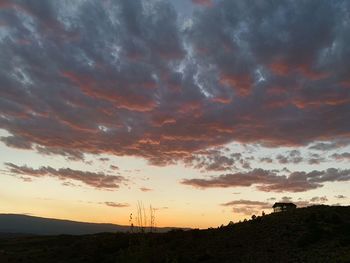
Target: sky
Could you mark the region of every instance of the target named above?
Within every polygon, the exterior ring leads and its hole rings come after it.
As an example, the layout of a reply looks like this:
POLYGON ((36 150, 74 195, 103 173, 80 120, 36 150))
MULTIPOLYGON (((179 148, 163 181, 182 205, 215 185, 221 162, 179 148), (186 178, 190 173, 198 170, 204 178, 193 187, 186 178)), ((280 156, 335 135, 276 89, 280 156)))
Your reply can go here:
POLYGON ((297 1, 176 0, 80 0, 72 1, 0 0, 0 213, 15 213, 90 222, 104 222, 128 225, 131 212, 135 215, 138 201, 155 210, 157 226, 206 228, 250 218, 252 214, 270 213, 274 201, 294 202, 300 207, 318 204, 349 205, 350 191, 350 1, 301 0, 297 1))

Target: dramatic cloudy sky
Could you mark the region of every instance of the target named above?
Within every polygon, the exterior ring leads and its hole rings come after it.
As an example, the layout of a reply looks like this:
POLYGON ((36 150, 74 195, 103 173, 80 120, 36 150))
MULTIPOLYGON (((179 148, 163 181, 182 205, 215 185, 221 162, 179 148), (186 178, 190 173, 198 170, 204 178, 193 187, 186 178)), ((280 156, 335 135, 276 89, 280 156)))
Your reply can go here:
POLYGON ((270 212, 271 203, 282 200, 294 201, 301 206, 312 204, 349 204, 350 184, 350 2, 321 0, 294 1, 176 0, 78 0, 74 1, 0 0, 0 212, 29 214, 86 221, 127 224, 138 200, 156 208, 157 225, 202 227, 215 226, 248 217, 253 213, 270 212))

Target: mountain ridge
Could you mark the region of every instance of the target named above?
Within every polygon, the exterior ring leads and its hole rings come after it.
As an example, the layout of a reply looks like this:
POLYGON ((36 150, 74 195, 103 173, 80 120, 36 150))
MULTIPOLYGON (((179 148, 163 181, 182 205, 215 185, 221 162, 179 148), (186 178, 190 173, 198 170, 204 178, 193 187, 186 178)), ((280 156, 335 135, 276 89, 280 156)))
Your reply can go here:
MULTIPOLYGON (((41 217, 21 214, 4 213, 0 215, 0 235, 2 233, 8 235, 21 234, 44 235, 60 235, 64 234, 71 235, 80 235, 93 234, 105 232, 127 232, 131 231, 131 227, 129 226, 107 223, 101 223, 81 222, 72 220, 41 217)), ((174 229, 179 229, 174 227, 158 227, 156 231, 165 232, 174 229)))

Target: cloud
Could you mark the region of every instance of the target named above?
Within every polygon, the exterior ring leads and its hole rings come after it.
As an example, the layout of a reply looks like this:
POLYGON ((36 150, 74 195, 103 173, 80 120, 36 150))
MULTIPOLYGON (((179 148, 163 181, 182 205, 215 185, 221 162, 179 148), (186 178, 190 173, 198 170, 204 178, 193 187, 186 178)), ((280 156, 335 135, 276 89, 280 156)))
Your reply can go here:
POLYGON ((335 153, 332 155, 330 156, 334 159, 338 161, 347 161, 345 160, 349 161, 350 159, 350 153, 348 152, 345 152, 341 153, 335 153))
POLYGON ((285 165, 292 164, 298 164, 303 162, 307 162, 310 165, 320 164, 320 163, 329 161, 326 158, 317 153, 310 152, 308 153, 308 157, 303 156, 299 150, 292 150, 282 154, 278 154, 275 158, 275 161, 274 159, 270 157, 262 157, 258 160, 262 163, 275 163, 273 162, 276 161, 280 164, 287 164, 285 165))
POLYGON ((92 187, 103 190, 111 190, 118 189, 123 182, 124 184, 127 180, 121 176, 107 175, 109 174, 91 172, 69 169, 71 168, 64 168, 56 169, 49 166, 41 167, 37 169, 31 168, 27 166, 18 166, 14 164, 10 163, 4 163, 10 173, 21 178, 22 176, 26 176, 28 178, 33 178, 50 177, 58 179, 66 183, 71 181, 75 181, 80 182, 92 187))
POLYGON ((145 192, 153 191, 154 190, 149 188, 143 187, 142 188, 141 186, 140 191, 145 192))
POLYGON ((262 162, 271 163, 273 162, 273 159, 269 157, 263 157, 259 159, 261 163, 262 162))
POLYGON ((350 181, 350 170, 345 170, 330 168, 322 171, 315 170, 310 172, 291 172, 287 175, 279 175, 277 172, 263 169, 256 169, 246 172, 241 172, 230 174, 226 174, 218 176, 212 176, 208 179, 185 179, 181 181, 182 184, 191 186, 202 189, 211 188, 245 187, 255 186, 258 190, 268 192, 302 192, 322 187, 325 182, 350 181))
MULTIPOLYGON (((248 200, 244 199, 236 200, 222 204, 220 206, 225 206, 232 207, 233 212, 243 214, 249 216, 255 214, 259 214, 262 210, 271 209, 273 204, 268 201, 275 201, 277 198, 272 197, 267 199, 268 202, 257 201, 253 200, 248 200)), ((289 196, 284 196, 279 199, 278 203, 279 202, 288 203, 293 203, 297 205, 297 207, 304 207, 309 206, 326 203, 329 199, 325 196, 320 196, 322 197, 316 196, 308 200, 304 200, 300 198, 296 201, 293 201, 294 198, 289 196)))
POLYGON ((258 207, 245 206, 242 206, 238 207, 233 207, 232 210, 234 213, 243 214, 247 216, 254 215, 258 214, 260 212, 260 208, 258 207))
POLYGON ((272 205, 269 203, 265 202, 248 200, 240 199, 241 200, 237 200, 222 204, 220 205, 223 206, 227 206, 232 207, 233 212, 236 213, 247 215, 257 214, 264 209, 271 209, 272 205))
POLYGON ((234 170, 235 168, 234 163, 242 156, 235 153, 230 154, 228 149, 224 148, 217 148, 208 150, 200 151, 186 158, 184 161, 187 166, 190 166, 203 171, 223 171, 234 170))
POLYGON ((317 142, 309 146, 309 149, 313 150, 324 151, 328 151, 333 150, 344 147, 348 145, 349 145, 350 141, 349 139, 340 139, 330 142, 317 142))
POLYGON ((347 197, 343 195, 336 195, 335 198, 340 199, 346 199, 347 197))
POLYGON ((328 198, 325 196, 320 196, 322 197, 316 196, 308 200, 302 199, 303 198, 298 198, 298 200, 294 200, 294 198, 285 196, 281 198, 279 202, 287 202, 287 203, 291 202, 297 205, 297 207, 305 207, 322 204, 328 202, 328 198))
POLYGON ((124 203, 108 202, 104 202, 105 205, 111 207, 117 208, 121 208, 130 207, 130 204, 124 203))
POLYGON ((62 185, 65 186, 72 187, 76 187, 77 185, 71 182, 65 181, 67 182, 63 182, 62 185))
POLYGON ((258 201, 246 200, 242 199, 240 200, 233 201, 226 203, 220 205, 224 206, 228 206, 241 205, 254 206, 258 206, 267 208, 271 208, 270 204, 265 202, 258 201))
POLYGON ((110 165, 109 169, 110 168, 112 170, 119 170, 120 168, 118 166, 114 165, 110 165))
POLYGON ((57 147, 46 147, 36 146, 35 148, 39 154, 51 156, 54 155, 59 155, 64 157, 68 160, 73 161, 84 161, 85 158, 84 153, 80 152, 82 151, 71 149, 64 149, 57 147))
MULTIPOLYGON (((265 1, 193 1, 198 4, 211 5, 211 8, 200 8, 192 15, 190 25, 183 27, 176 11, 169 1, 128 0, 114 1, 75 1, 68 4, 61 1, 48 1, 41 3, 25 0, 1 2, 0 11, 4 25, 0 27, 0 48, 3 55, 0 61, 0 127, 12 135, 1 140, 10 147, 31 149, 48 154, 58 154, 79 160, 85 153, 143 157, 154 165, 162 166, 194 158, 198 152, 230 143, 260 144, 270 147, 312 145, 310 149, 324 149, 343 139, 349 140, 350 97, 349 78, 350 44, 348 14, 350 7, 349 2, 319 1, 283 2, 265 1)), ((234 158, 214 153, 198 161, 199 169, 230 171, 234 158)))
POLYGON ((280 202, 292 202, 293 197, 292 199, 292 197, 284 196, 280 199, 280 202))
POLYGON ((325 196, 319 197, 317 196, 310 199, 311 202, 321 203, 324 203, 328 201, 327 197, 325 196))
POLYGON ((211 6, 213 5, 212 0, 192 0, 193 3, 200 5, 207 6, 211 6))
MULTIPOLYGON (((312 198, 308 200, 301 198, 296 199, 292 197, 288 196, 284 196, 280 198, 279 198, 277 202, 289 203, 293 203, 297 205, 297 207, 305 207, 322 204, 328 202, 328 198, 325 196, 318 197, 318 196, 312 198)), ((270 198, 266 200, 269 201, 274 201, 278 199, 276 198, 270 198)), ((272 204, 271 205, 272 207, 272 204)))
POLYGON ((215 171, 217 172, 230 171, 234 171, 239 170, 239 167, 243 169, 251 169, 251 161, 255 160, 255 156, 245 156, 241 153, 233 152, 230 148, 226 147, 215 147, 210 149, 198 151, 190 155, 183 160, 185 166, 194 168, 199 169, 202 173, 207 172, 211 172, 215 171))
POLYGON ((6 137, 0 137, 0 141, 2 141, 6 146, 19 149, 32 149, 32 144, 23 138, 14 136, 10 136, 6 137))
POLYGON ((327 159, 316 153, 312 153, 311 155, 310 153, 310 159, 309 157, 308 162, 310 165, 319 164, 323 162, 326 162, 327 160, 327 159))
POLYGON ((155 211, 167 210, 170 208, 168 207, 157 207, 152 209, 156 210, 155 211))
MULTIPOLYGON (((328 202, 328 198, 326 196, 322 196, 320 197, 316 196, 308 200, 300 198, 296 199, 292 197, 288 196, 284 196, 280 198, 279 198, 277 202, 289 203, 293 203, 297 205, 297 207, 305 207, 322 204, 328 202)), ((250 202, 252 206, 257 205, 255 206, 260 207, 260 210, 265 208, 265 209, 272 208, 272 203, 256 201, 251 201, 247 200, 247 202, 242 202, 241 201, 242 205, 247 205, 248 207, 242 207, 242 211, 246 211, 244 209, 246 208, 247 214, 247 215, 251 215, 253 213, 248 213, 252 210, 251 209, 249 209, 250 202)), ((272 198, 268 198, 267 201, 276 201, 277 199, 273 197, 272 198)), ((241 202, 237 201, 233 204, 237 205, 241 202)), ((256 209, 255 209, 255 212, 260 211, 256 209)))
POLYGON ((290 163, 297 164, 303 161, 303 159, 300 152, 297 150, 291 150, 293 151, 289 151, 286 156, 281 154, 277 155, 276 159, 277 159, 280 164, 288 164, 290 163))

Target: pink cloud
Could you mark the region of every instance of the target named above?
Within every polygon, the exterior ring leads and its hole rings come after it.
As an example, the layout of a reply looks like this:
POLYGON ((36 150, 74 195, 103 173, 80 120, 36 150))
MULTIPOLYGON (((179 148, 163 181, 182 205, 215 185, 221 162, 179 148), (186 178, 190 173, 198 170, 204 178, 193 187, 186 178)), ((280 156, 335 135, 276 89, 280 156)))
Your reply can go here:
POLYGON ((34 169, 27 166, 18 166, 14 164, 10 163, 5 163, 6 166, 11 173, 16 176, 25 176, 28 178, 53 177, 66 182, 71 180, 81 182, 89 186, 94 187, 98 189, 111 190, 119 188, 121 184, 126 182, 127 180, 121 176, 107 175, 109 174, 91 172, 69 169, 71 168, 64 168, 56 169, 48 166, 46 167, 41 167, 37 169, 34 169))
POLYGON ((345 181, 350 181, 350 170, 343 170, 331 168, 323 171, 313 171, 308 173, 304 172, 291 172, 287 175, 279 174, 275 171, 271 171, 262 169, 256 169, 246 172, 241 172, 216 176, 212 176, 208 179, 185 179, 180 183, 201 189, 212 188, 246 187, 255 186, 258 190, 268 192, 302 192, 322 187, 324 183, 328 182, 345 181))

